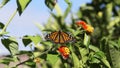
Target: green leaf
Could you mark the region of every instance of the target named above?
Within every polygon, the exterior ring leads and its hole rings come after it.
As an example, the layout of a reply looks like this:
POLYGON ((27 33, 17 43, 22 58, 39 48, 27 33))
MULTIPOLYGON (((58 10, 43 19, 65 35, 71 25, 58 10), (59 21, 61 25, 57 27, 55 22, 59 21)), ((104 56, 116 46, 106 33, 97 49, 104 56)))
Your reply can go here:
POLYGON ((14 60, 12 58, 8 58, 8 57, 4 59, 1 59, 0 62, 1 63, 8 65, 10 65, 8 64, 14 60))
POLYGON ((29 36, 29 37, 35 45, 36 45, 41 42, 42 38, 38 35, 34 36, 29 36))
POLYGON ((46 28, 44 26, 38 23, 35 23, 35 24, 39 29, 40 30, 44 30, 46 28))
POLYGON ((58 55, 48 54, 47 55, 47 60, 53 65, 56 63, 58 59, 58 55))
POLYGON ((120 6, 120 0, 114 0, 114 3, 119 6, 120 6))
POLYGON ((71 0, 63 0, 70 6, 73 4, 69 1, 71 0))
POLYGON ((32 68, 36 68, 36 66, 35 61, 34 63, 32 59, 30 59, 26 61, 25 64, 26 65, 31 67, 32 68))
POLYGON ((79 59, 78 58, 73 51, 72 54, 74 64, 74 68, 79 68, 80 67, 79 63, 79 59))
POLYGON ((30 38, 26 35, 26 37, 25 35, 22 39, 23 44, 26 46, 32 42, 30 38))
POLYGON ((55 0, 45 0, 45 3, 47 7, 51 10, 53 10, 54 6, 55 6, 57 1, 55 0))
POLYGON ((8 34, 10 32, 2 32, 1 34, 0 32, 0 36, 5 35, 3 34, 8 34))
POLYGON ((12 55, 16 55, 18 52, 18 44, 15 38, 11 37, 6 39, 1 39, 3 45, 8 49, 11 54, 12 55))
POLYGON ((105 54, 101 51, 99 51, 95 53, 94 57, 98 58, 100 60, 109 68, 111 68, 111 67, 109 63, 106 58, 105 54))
POLYGON ((119 49, 120 47, 120 38, 119 36, 118 43, 119 49))
POLYGON ((97 53, 96 51, 94 57, 101 59, 106 58, 105 54, 101 51, 98 51, 97 53))
POLYGON ((114 19, 108 23, 110 24, 107 25, 107 29, 110 29, 111 31, 111 27, 112 28, 117 24, 120 22, 120 21, 119 17, 114 17, 114 19))
POLYGON ((85 32, 84 37, 84 41, 83 43, 87 48, 90 42, 90 36, 88 36, 85 32))
POLYGON ((108 60, 104 58, 100 60, 109 68, 111 68, 111 67, 108 61, 106 61, 108 60))
POLYGON ((64 13, 64 19, 67 17, 70 11, 72 6, 70 6, 72 5, 68 6, 64 13))
POLYGON ((95 52, 101 51, 99 49, 99 48, 96 47, 92 45, 90 45, 89 48, 95 52))
POLYGON ((100 63, 100 60, 94 57, 93 56, 90 60, 90 63, 100 63))
POLYGON ((4 24, 0 22, 0 29, 3 29, 4 25, 4 24))
POLYGON ((19 14, 20 15, 21 15, 25 9, 32 0, 17 0, 17 4, 18 8, 17 7, 19 14))
MULTIPOLYGON (((108 48, 110 48, 109 52, 110 52, 111 61, 112 61, 113 68, 119 68, 120 66, 120 62, 119 64, 120 60, 120 57, 119 59, 120 55, 120 51, 115 48, 111 47, 108 48)), ((110 47, 110 44, 109 45, 110 47)))
POLYGON ((116 47, 114 48, 119 49, 120 48, 117 42, 113 41, 109 41, 109 45, 110 43, 111 47, 116 47))
POLYGON ((80 68, 80 63, 78 58, 76 54, 74 53, 73 48, 71 45, 70 48, 71 52, 74 65, 74 68, 80 68))
POLYGON ((25 46, 26 46, 32 42, 36 45, 41 42, 42 38, 38 35, 34 36, 24 36, 22 40, 25 46))
POLYGON ((65 0, 65 1, 68 5, 68 6, 64 13, 64 19, 67 17, 71 9, 72 5, 70 1, 69 0, 65 0))
POLYGON ((9 2, 11 0, 2 0, 2 4, 1 2, 0 7, 1 8, 9 2))

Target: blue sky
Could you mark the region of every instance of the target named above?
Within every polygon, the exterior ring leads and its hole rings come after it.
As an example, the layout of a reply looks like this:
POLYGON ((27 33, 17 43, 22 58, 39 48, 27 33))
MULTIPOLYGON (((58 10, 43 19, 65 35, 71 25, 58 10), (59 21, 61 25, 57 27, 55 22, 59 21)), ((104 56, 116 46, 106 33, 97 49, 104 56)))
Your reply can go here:
MULTIPOLYGON (((9 25, 7 29, 8 32, 10 32, 9 35, 14 36, 21 37, 19 36, 29 35, 33 35, 40 34, 40 30, 36 27, 34 23, 38 23, 41 24, 45 23, 50 15, 49 12, 50 11, 46 6, 44 3, 44 0, 32 0, 32 1, 20 17, 18 13, 16 15, 9 25)), ((16 9, 17 8, 16 1, 14 0, 10 0, 10 2, 1 9, 0 10, 0 22, 3 22, 5 24, 8 20, 9 18, 16 9)), ((91 2, 91 0, 71 0, 73 5, 72 8, 72 10, 74 13, 77 12, 80 6, 80 5, 84 4, 88 2, 91 2)), ((67 4, 63 1, 65 0, 58 0, 58 5, 59 3, 60 7, 64 13, 65 8, 66 10, 67 4)), ((8 54, 9 53, 1 43, 0 41, 0 55, 4 54, 8 54)), ((24 47, 21 41, 21 39, 18 39, 20 45, 18 46, 20 46, 19 49, 22 50, 29 50, 29 47, 24 47)), ((1 2, 3 0, 0 0, 0 4, 1 2)), ((69 20, 68 18, 67 20, 69 20)))

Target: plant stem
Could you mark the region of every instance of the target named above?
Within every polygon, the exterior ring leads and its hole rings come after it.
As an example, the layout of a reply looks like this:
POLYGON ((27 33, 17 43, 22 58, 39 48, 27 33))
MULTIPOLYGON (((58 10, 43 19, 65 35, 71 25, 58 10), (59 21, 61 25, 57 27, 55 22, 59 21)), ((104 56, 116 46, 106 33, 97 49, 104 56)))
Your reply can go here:
POLYGON ((17 12, 17 10, 15 10, 11 17, 10 17, 8 21, 1 31, 0 34, 0 35, 4 32, 5 32, 6 29, 16 14, 17 12))

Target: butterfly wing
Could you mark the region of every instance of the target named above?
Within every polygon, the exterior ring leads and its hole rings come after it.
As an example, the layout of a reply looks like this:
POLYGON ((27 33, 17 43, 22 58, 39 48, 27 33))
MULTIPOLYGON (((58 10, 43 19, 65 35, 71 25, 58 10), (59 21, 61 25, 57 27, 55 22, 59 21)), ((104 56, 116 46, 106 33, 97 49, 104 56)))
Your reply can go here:
POLYGON ((56 32, 52 32, 52 33, 47 35, 46 38, 47 39, 53 41, 55 43, 57 43, 62 44, 73 40, 73 37, 70 35, 64 32, 60 31, 54 31, 56 32))
POLYGON ((67 33, 63 32, 61 32, 62 37, 64 41, 64 43, 67 42, 72 41, 73 37, 67 33))

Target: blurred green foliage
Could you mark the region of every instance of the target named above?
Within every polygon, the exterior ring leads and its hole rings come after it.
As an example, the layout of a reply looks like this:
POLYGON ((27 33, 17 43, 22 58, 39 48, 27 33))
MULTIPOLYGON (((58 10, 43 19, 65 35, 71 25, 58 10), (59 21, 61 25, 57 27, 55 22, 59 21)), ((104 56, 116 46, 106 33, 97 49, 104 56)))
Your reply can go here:
MULTIPOLYGON (((37 24, 36 25, 40 30, 43 34, 43 36, 38 35, 33 36, 27 35, 22 37, 22 42, 23 42, 25 46, 29 46, 31 47, 31 51, 18 51, 18 44, 15 38, 11 36, 8 36, 6 37, 5 33, 1 31, 0 35, 2 39, 1 40, 1 41, 6 48, 10 51, 11 55, 7 56, 7 58, 0 60, 0 63, 6 64, 6 67, 11 62, 15 62, 20 61, 19 57, 17 56, 21 55, 26 54, 29 56, 29 59, 23 62, 21 62, 15 65, 14 67, 17 67, 22 64, 29 66, 31 68, 35 68, 39 67, 46 68, 120 68, 120 42, 120 0, 92 0, 92 2, 91 3, 87 3, 84 5, 80 6, 79 10, 78 11, 75 16, 71 11, 72 4, 69 0, 65 0, 65 1, 68 5, 65 12, 63 14, 56 0, 45 0, 45 2, 46 6, 52 10, 54 9, 57 13, 55 14, 51 12, 50 13, 51 15, 48 21, 45 25, 37 24), (50 41, 46 41, 44 38, 44 33, 50 33, 54 31, 59 31, 57 30, 61 30, 65 32, 69 32, 76 40, 75 42, 71 43, 71 42, 64 44, 56 44, 50 41), (94 28, 94 32, 90 34, 86 33, 81 27, 77 27, 76 22, 76 21, 80 20, 84 21, 88 24, 92 25, 94 28), (71 53, 70 54, 68 59, 63 59, 61 55, 57 52, 57 49, 62 45, 63 45, 67 46, 70 50, 71 53), (71 17, 71 22, 69 22, 69 26, 65 21, 65 20, 68 15, 69 13, 71 17), (34 62, 34 61, 36 57, 39 58, 40 58, 40 63, 34 62), (33 44, 34 46, 34 51, 32 48, 33 44)), ((17 4, 18 6, 17 11, 20 13, 18 14, 22 14, 25 9, 31 1, 32 0, 26 0, 23 4, 23 1, 21 0, 17 0, 17 4)), ((0 29, 6 28, 8 28, 3 25, 5 24, 0 23, 0 29)), ((5 0, 4 0, 2 1, 7 1, 5 0)), ((6 24, 4 25, 9 25, 7 24, 6 24)))

